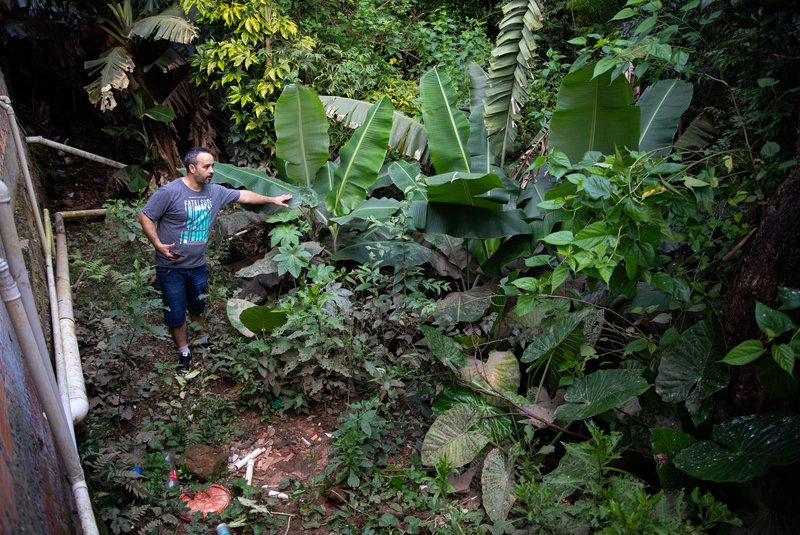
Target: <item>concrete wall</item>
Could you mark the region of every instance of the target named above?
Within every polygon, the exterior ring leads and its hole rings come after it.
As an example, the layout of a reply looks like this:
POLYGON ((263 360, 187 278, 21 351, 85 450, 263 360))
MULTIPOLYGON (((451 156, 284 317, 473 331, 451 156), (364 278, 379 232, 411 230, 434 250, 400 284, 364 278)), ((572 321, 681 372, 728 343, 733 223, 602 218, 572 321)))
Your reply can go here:
MULTIPOLYGON (((63 534, 80 533, 71 492, 61 461, 55 449, 49 427, 44 416, 32 382, 23 362, 19 346, 4 305, 0 304, 0 534, 63 534)), ((12 194, 12 204, 26 262, 45 331, 49 330, 46 278, 42 250, 24 191, 24 181, 14 145, 7 114, 0 109, 0 178, 5 182, 12 194)), ((0 95, 9 95, 2 72, 0 72, 0 95)), ((0 256, 7 257, 0 243, 0 256)))

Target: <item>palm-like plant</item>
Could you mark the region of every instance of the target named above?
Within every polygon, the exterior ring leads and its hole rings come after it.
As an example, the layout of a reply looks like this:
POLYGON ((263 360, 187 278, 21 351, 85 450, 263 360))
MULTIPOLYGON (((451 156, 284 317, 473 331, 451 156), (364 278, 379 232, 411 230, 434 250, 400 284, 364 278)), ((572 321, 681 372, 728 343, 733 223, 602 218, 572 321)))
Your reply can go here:
MULTIPOLYGON (((112 3, 107 5, 110 15, 103 17, 100 26, 107 34, 112 46, 97 59, 85 62, 85 67, 95 78, 85 87, 92 103, 99 106, 101 110, 111 110, 117 105, 112 90, 124 91, 133 83, 134 87, 143 86, 142 75, 148 67, 137 66, 134 60, 136 47, 141 40, 157 41, 164 40, 174 44, 188 45, 197 35, 197 30, 191 22, 186 19, 181 8, 177 6, 168 7, 160 13, 153 14, 159 7, 157 3, 147 1, 141 6, 132 4, 132 0, 124 0, 124 3, 112 3)), ((157 65, 162 68, 173 68, 185 60, 170 47, 151 65, 157 65)))
POLYGON ((535 48, 534 32, 541 28, 543 17, 539 3, 535 0, 513 0, 503 7, 504 17, 500 23, 498 39, 490 61, 488 88, 484 97, 485 107, 485 119, 490 131, 490 138, 495 155, 499 157, 501 167, 505 164, 505 155, 513 150, 517 123, 521 118, 521 109, 529 97, 526 88, 533 52, 535 48))

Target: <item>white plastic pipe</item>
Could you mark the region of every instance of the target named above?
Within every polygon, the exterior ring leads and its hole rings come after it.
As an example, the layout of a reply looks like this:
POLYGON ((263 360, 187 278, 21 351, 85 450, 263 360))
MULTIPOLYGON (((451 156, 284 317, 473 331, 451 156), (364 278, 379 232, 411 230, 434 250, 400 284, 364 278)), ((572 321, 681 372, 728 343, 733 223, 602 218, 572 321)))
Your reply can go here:
POLYGON ((19 290, 11 274, 6 260, 0 258, 0 297, 4 302, 22 352, 52 433, 56 447, 64 463, 75 498, 84 535, 99 535, 79 456, 69 429, 70 425, 53 384, 52 372, 45 367, 43 357, 39 354, 31 326, 27 319, 19 290))
POLYGON ((0 238, 4 246, 11 274, 15 282, 21 291, 22 301, 28 321, 33 331, 39 355, 43 355, 49 365, 48 351, 37 309, 33 297, 32 288, 24 261, 24 257, 20 245, 11 205, 11 199, 9 191, 5 183, 0 179, 0 238))
POLYGON ((0 108, 2 108, 7 112, 13 139, 17 153, 20 166, 22 170, 26 186, 26 190, 29 198, 29 204, 32 210, 40 242, 44 247, 45 239, 45 234, 42 220, 38 205, 35 188, 34 188, 27 160, 27 158, 13 108, 10 100, 8 96, 2 95, 0 98, 0 108))
POLYGON ((56 289, 59 321, 65 370, 65 381, 73 423, 79 423, 85 418, 89 410, 89 405, 80 358, 80 352, 77 339, 73 308, 73 304, 68 262, 66 236, 62 213, 55 213, 56 252, 56 289))
POLYGON ((29 144, 40 144, 63 151, 63 152, 71 154, 107 165, 117 168, 122 168, 126 167, 126 164, 85 151, 80 149, 38 136, 29 136, 24 139, 29 144))
MULTIPOLYGON (((44 209, 44 219, 47 242, 46 247, 46 264, 53 342, 57 383, 62 405, 69 420, 73 420, 66 377, 66 366, 63 351, 61 331, 58 312, 57 298, 53 265, 53 257, 54 243, 51 224, 48 210, 44 209)), ((74 426, 69 426, 74 441, 75 441, 74 426)))

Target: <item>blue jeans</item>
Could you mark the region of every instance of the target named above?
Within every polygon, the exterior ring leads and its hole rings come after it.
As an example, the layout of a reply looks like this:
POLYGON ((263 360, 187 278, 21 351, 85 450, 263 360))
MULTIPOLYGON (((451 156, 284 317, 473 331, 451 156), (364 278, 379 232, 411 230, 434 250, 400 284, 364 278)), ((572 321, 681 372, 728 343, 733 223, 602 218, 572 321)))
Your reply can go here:
POLYGON ((164 321, 167 327, 179 327, 185 323, 187 309, 190 314, 200 315, 205 307, 205 303, 201 296, 206 293, 208 285, 208 276, 207 269, 204 265, 194 268, 171 268, 156 266, 156 274, 164 305, 164 321))

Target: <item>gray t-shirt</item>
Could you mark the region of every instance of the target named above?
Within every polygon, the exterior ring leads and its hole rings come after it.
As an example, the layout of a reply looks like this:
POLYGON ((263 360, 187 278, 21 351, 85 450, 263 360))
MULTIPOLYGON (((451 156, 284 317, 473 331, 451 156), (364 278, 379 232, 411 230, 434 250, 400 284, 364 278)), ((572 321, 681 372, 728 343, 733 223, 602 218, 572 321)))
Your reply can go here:
POLYGON ((156 251, 154 261, 157 266, 180 268, 193 268, 205 265, 205 250, 212 225, 217 214, 223 207, 239 199, 240 194, 239 190, 229 189, 217 184, 205 184, 201 192, 195 192, 179 178, 157 190, 142 209, 143 213, 157 224, 157 235, 163 244, 176 244, 172 251, 182 256, 172 261, 156 251))

